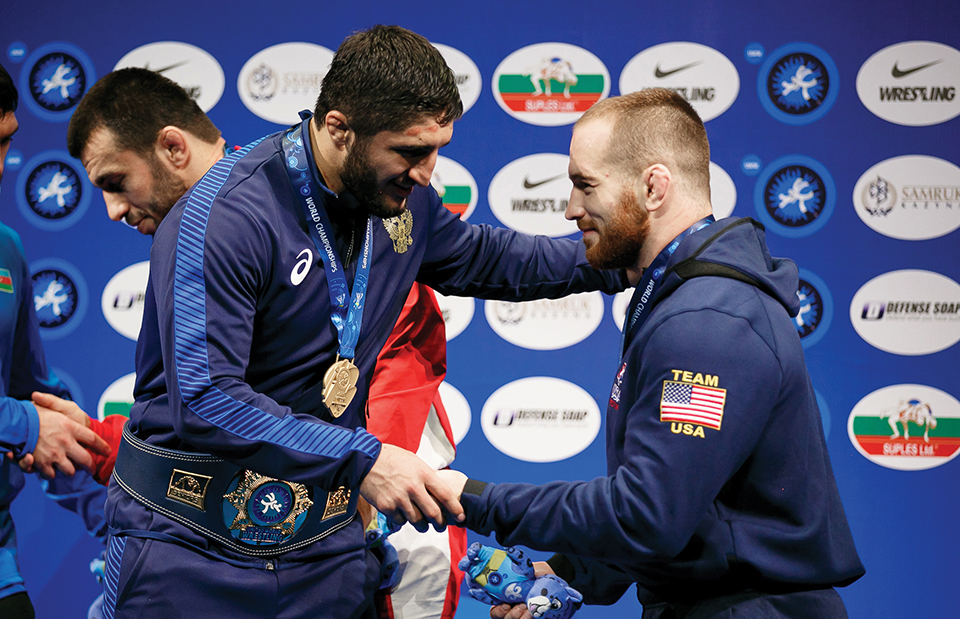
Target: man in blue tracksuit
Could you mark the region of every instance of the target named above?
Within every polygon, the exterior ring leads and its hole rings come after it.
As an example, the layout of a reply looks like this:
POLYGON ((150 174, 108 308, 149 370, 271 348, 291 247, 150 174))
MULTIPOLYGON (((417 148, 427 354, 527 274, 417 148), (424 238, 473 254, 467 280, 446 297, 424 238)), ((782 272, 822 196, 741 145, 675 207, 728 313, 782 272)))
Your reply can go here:
POLYGON ((596 289, 612 292, 625 286, 625 275, 591 269, 579 244, 467 224, 445 208, 429 184, 438 149, 450 140, 461 106, 454 76, 430 42, 399 27, 377 27, 346 39, 325 76, 315 115, 223 158, 180 200, 156 228, 138 355, 137 395, 110 485, 106 514, 113 534, 108 548, 104 616, 109 617, 368 617, 373 613, 372 598, 380 578, 378 562, 365 547, 362 526, 355 516, 359 494, 396 521, 444 524, 443 509, 455 518, 461 510, 451 490, 415 455, 379 441, 365 431, 365 401, 377 354, 391 332, 415 279, 445 294, 523 300, 596 289))
MULTIPOLYGON (((102 538, 105 532, 102 507, 105 492, 82 468, 90 469, 93 460, 85 445, 101 453, 109 452, 108 445, 82 424, 29 400, 35 391, 70 398, 69 390, 46 365, 35 309, 31 277, 19 235, 0 222, 0 617, 7 619, 33 619, 34 611, 18 567, 16 534, 9 507, 24 486, 24 476, 15 460, 29 455, 34 467, 48 480, 44 489, 52 499, 82 516, 88 531, 102 538), (13 459, 3 456, 12 453, 13 459)), ((19 96, 8 73, 0 65, 0 179, 3 175, 4 161, 13 136, 19 126, 15 114, 19 96)))
MULTIPOLYGON (((815 397, 792 317, 798 312, 798 271, 794 262, 769 256, 761 226, 750 219, 712 219, 709 189, 709 147, 702 121, 682 97, 663 89, 652 89, 599 102, 577 122, 571 144, 569 172, 574 185, 566 216, 579 222, 590 263, 601 268, 626 268, 642 275, 625 318, 623 350, 606 409, 607 476, 584 482, 530 484, 485 484, 451 472, 448 478, 460 495, 469 529, 496 536, 503 545, 523 545, 561 553, 538 565, 538 573, 556 573, 584 594, 584 603, 612 604, 635 582, 646 619, 677 617, 846 617, 845 607, 833 587, 848 585, 863 574, 831 470, 815 397)), ((523 606, 494 608, 493 616, 521 617, 523 606)))

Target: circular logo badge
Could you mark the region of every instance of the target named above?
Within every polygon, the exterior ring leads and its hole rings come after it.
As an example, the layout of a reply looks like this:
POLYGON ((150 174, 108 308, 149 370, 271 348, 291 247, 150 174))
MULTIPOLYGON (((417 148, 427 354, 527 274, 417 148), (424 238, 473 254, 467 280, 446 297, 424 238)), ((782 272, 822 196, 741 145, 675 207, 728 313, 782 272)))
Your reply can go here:
POLYGON ((811 272, 801 268, 797 295, 801 306, 798 314, 793 320, 804 348, 811 346, 822 339, 832 322, 833 308, 832 295, 824 282, 811 272))
POLYGON ((146 287, 149 274, 149 261, 144 261, 129 266, 116 273, 105 286, 101 298, 101 309, 108 323, 120 334, 134 341, 138 339, 142 320, 146 287))
POLYGON ((789 155, 775 160, 759 175, 755 190, 755 205, 759 216, 766 226, 782 236, 793 238, 808 236, 823 227, 829 219, 833 211, 836 199, 834 180, 824 166, 811 158, 800 155, 789 155))
POLYGON ((129 417, 131 408, 134 402, 134 391, 136 379, 136 373, 131 373, 118 378, 106 388, 99 399, 97 413, 98 419, 102 421, 106 416, 117 414, 129 417))
POLYGON ((933 387, 916 384, 898 384, 876 390, 859 401, 849 415, 847 427, 850 441, 862 455, 874 463, 887 468, 908 471, 922 470, 937 467, 955 458, 960 450, 960 403, 951 395, 933 387))
POLYGON ((912 155, 891 158, 874 165, 861 176, 853 191, 853 203, 858 216, 868 227, 888 237, 906 240, 928 240, 946 235, 960 227, 960 167, 948 161, 934 157, 919 155, 912 155))
POLYGON ((445 207, 449 210, 460 215, 460 219, 467 220, 475 209, 478 199, 478 188, 475 180, 468 170, 454 160, 438 155, 436 165, 430 182, 442 200, 445 207))
POLYGON ((858 290, 852 299, 849 311, 850 320, 860 337, 876 348, 892 353, 909 356, 931 354, 948 348, 960 341, 960 286, 954 280, 935 272, 909 269, 888 272, 871 279, 858 290))
POLYGON ((467 400, 460 391, 444 380, 440 385, 438 390, 444 407, 447 413, 455 443, 459 444, 468 434, 472 421, 471 409, 467 400))
POLYGON ((709 165, 710 177, 711 204, 715 218, 720 219, 730 216, 733 212, 736 205, 737 197, 736 185, 730 176, 723 168, 711 161, 709 165))
POLYGON ((769 54, 760 69, 758 77, 758 94, 764 108, 777 120, 792 125, 802 125, 816 121, 828 112, 836 100, 839 90, 839 73, 832 59, 821 48, 805 43, 793 43, 781 47, 769 54))
POLYGON ((482 90, 482 77, 478 68, 471 58, 462 52, 449 46, 436 43, 432 44, 440 52, 450 69, 454 72, 463 108, 464 115, 476 102, 482 90))
POLYGON ((738 96, 740 85, 739 75, 733 63, 717 50, 701 44, 688 42, 672 42, 653 46, 644 50, 632 58, 625 66, 620 76, 619 88, 622 95, 653 87, 663 87, 678 93, 691 104, 704 122, 718 117, 730 107, 738 96))
POLYGON ((576 221, 566 220, 564 215, 572 189, 572 184, 568 177, 568 156, 550 153, 540 153, 519 158, 508 164, 496 173, 488 188, 488 204, 498 220, 511 229, 528 234, 539 234, 554 237, 566 236, 578 232, 576 221))
POLYGON ((469 297, 447 296, 434 292, 444 320, 447 341, 452 340, 465 330, 472 321, 475 313, 475 298, 469 297))
POLYGON ((87 292, 86 285, 81 275, 72 265, 56 259, 44 259, 31 264, 34 305, 43 339, 56 339, 71 333, 82 320, 85 312, 87 292))
POLYGON ((506 455, 528 462, 555 462, 579 454, 593 442, 599 432, 601 421, 599 408, 592 396, 576 384, 558 378, 541 376, 520 379, 502 386, 488 398, 481 411, 481 423, 484 434, 492 445, 506 455))
POLYGON ((552 42, 532 45, 520 49, 507 56, 495 70, 492 82, 493 94, 501 108, 511 116, 527 123, 543 126, 558 126, 574 123, 591 105, 609 94, 610 84, 609 72, 601 60, 585 49, 565 43, 552 42))
POLYGON ((960 51, 945 44, 929 41, 911 41, 891 45, 873 54, 861 67, 857 75, 856 88, 860 100, 869 111, 886 121, 904 126, 929 126, 946 122, 960 115, 960 99, 957 92, 960 87, 960 51))
POLYGON ((262 50, 254 55, 243 65, 238 76, 237 87, 240 99, 249 110, 261 118, 282 125, 290 125, 297 122, 299 110, 314 109, 323 78, 328 70, 333 57, 333 51, 313 43, 292 42, 275 45, 262 50))
POLYGON ((86 211, 91 199, 92 189, 86 176, 77 162, 64 151, 55 150, 41 153, 28 161, 24 167, 24 171, 17 178, 17 201, 19 209, 24 218, 37 228, 49 231, 58 231, 68 228, 80 220, 86 211))
POLYGON ((124 55, 115 65, 114 70, 130 67, 144 68, 163 75, 180 85, 204 112, 209 112, 220 100, 225 88, 225 77, 222 67, 214 57, 203 49, 186 43, 174 41, 162 41, 141 46, 124 55))
POLYGON ((20 76, 20 89, 21 99, 26 102, 28 108, 41 119, 53 122, 64 122, 69 120, 73 109, 96 79, 92 63, 87 55, 77 47, 67 43, 57 42, 42 46, 29 55, 20 76))
POLYGON ((573 294, 560 299, 545 299, 518 303, 492 300, 485 301, 484 307, 487 320, 493 330, 505 340, 515 345, 532 350, 555 350, 568 347, 583 341, 593 333, 601 322, 604 311, 604 304, 601 292, 573 294))

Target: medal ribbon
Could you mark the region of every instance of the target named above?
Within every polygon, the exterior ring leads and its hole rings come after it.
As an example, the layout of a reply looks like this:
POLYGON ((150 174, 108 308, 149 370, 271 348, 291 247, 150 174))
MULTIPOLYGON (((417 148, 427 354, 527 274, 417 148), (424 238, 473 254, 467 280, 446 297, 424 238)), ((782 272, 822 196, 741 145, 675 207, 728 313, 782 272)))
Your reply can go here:
POLYGON ((368 215, 364 241, 353 285, 350 291, 344 272, 345 267, 339 257, 332 237, 333 229, 321 199, 314 201, 314 196, 321 197, 321 190, 313 175, 312 155, 304 146, 309 129, 307 117, 300 125, 293 126, 282 134, 282 146, 286 169, 306 218, 311 237, 323 262, 326 274, 331 305, 331 320, 338 331, 339 357, 354 359, 362 321, 362 316, 368 282, 372 252, 372 218, 368 215))
POLYGON ((663 249, 646 269, 631 299, 623 326, 620 353, 621 359, 626 350, 627 346, 648 316, 652 300, 661 283, 660 278, 665 271, 667 263, 682 241, 691 234, 715 222, 715 218, 711 215, 700 220, 677 236, 667 247, 663 249))

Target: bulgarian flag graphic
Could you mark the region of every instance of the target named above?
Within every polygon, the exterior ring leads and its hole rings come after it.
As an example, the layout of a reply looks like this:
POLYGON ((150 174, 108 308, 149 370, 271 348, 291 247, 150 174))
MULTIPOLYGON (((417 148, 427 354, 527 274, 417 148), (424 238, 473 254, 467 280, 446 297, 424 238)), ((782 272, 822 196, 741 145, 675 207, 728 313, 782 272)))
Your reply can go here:
POLYGON ((602 97, 606 78, 600 74, 575 74, 569 62, 556 58, 551 65, 543 68, 539 73, 535 71, 530 74, 501 74, 498 81, 498 89, 503 103, 513 112, 544 112, 583 113, 602 97))
POLYGON ((934 421, 935 425, 930 425, 929 419, 923 427, 911 420, 893 420, 897 428, 895 433, 888 418, 857 416, 852 420, 852 434, 862 451, 873 456, 909 457, 924 458, 952 458, 960 448, 960 418, 948 417, 940 417, 934 421))
POLYGON ((466 185, 446 185, 441 198, 445 207, 452 212, 462 217, 470 205, 472 194, 472 190, 470 186, 466 185))
POLYGON ((121 401, 112 401, 108 400, 104 402, 103 413, 105 417, 111 415, 118 414, 129 418, 133 402, 121 401))
POLYGON ((14 293, 14 288, 12 279, 9 270, 0 268, 0 292, 14 293))

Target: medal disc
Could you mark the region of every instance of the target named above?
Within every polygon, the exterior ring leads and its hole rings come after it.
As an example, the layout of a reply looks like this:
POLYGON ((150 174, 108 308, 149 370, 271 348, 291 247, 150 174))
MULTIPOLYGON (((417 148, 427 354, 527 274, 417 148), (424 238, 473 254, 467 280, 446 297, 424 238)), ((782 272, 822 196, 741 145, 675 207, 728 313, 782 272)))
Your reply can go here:
POLYGON ((334 417, 338 418, 345 410, 356 394, 356 385, 359 378, 359 370, 350 359, 341 359, 329 367, 323 378, 323 401, 334 417))

